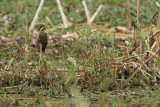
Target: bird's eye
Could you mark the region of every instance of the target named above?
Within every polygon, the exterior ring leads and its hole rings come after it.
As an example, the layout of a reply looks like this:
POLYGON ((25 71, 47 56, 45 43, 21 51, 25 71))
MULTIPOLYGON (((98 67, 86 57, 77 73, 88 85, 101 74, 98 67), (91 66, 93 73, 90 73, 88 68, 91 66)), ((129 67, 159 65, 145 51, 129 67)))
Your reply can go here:
POLYGON ((39 31, 41 31, 45 30, 45 26, 40 26, 39 29, 39 31))

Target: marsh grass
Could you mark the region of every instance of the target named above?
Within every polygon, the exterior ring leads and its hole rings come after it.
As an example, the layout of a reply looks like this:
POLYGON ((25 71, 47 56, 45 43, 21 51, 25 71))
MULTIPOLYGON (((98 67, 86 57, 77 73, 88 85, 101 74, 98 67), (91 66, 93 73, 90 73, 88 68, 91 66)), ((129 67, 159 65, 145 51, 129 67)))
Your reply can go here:
MULTIPOLYGON (((0 95, 0 99, 5 99, 0 102, 3 105, 21 105, 17 103, 18 98, 6 94, 23 94, 27 97, 31 96, 37 98, 36 104, 40 106, 46 105, 44 99, 39 98, 41 94, 53 97, 67 94, 66 89, 70 94, 70 87, 74 85, 78 86, 83 93, 87 91, 92 92, 96 91, 103 92, 128 89, 129 90, 136 87, 140 90, 144 90, 149 93, 150 88, 154 89, 154 93, 141 100, 141 98, 146 95, 141 92, 136 91, 136 95, 130 95, 124 96, 119 94, 105 100, 105 93, 101 95, 102 100, 102 104, 106 105, 106 100, 110 106, 114 106, 118 105, 122 106, 126 106, 130 105, 135 106, 148 105, 153 106, 159 104, 159 85, 154 87, 153 76, 156 69, 160 69, 159 66, 160 57, 158 53, 156 58, 151 59, 147 64, 150 70, 148 70, 142 65, 144 70, 152 76, 145 75, 139 70, 129 64, 129 61, 137 61, 140 65, 144 58, 143 55, 148 49, 151 49, 152 43, 146 42, 146 38, 144 36, 146 32, 139 32, 135 38, 128 39, 129 44, 126 45, 125 43, 120 41, 116 42, 115 39, 111 35, 113 31, 116 37, 115 27, 111 28, 110 32, 104 32, 102 31, 110 26, 104 23, 112 22, 113 26, 122 25, 126 24, 125 16, 126 12, 123 5, 121 5, 122 1, 110 0, 106 1, 104 0, 94 1, 96 0, 87 1, 89 10, 93 13, 96 8, 92 8, 98 6, 102 3, 107 6, 103 8, 103 13, 96 19, 95 24, 90 26, 85 24, 86 19, 80 1, 73 0, 69 2, 64 0, 64 12, 67 13, 67 17, 74 23, 71 27, 63 29, 58 27, 61 22, 61 17, 57 9, 52 7, 56 6, 56 1, 52 4, 48 1, 46 1, 44 7, 41 12, 38 23, 44 23, 47 25, 49 34, 53 34, 60 37, 60 36, 69 32, 77 32, 79 41, 66 41, 68 40, 57 41, 58 45, 52 41, 47 50, 46 54, 44 54, 44 59, 46 68, 43 72, 39 66, 39 53, 35 53, 37 49, 32 47, 29 42, 31 37, 26 29, 26 24, 25 19, 28 14, 28 24, 30 24, 38 5, 38 1, 26 0, 16 0, 18 4, 14 1, 3 0, 0 4, 1 10, 4 10, 9 18, 8 32, 1 28, 0 35, 8 37, 15 37, 21 36, 26 38, 26 43, 28 46, 28 51, 25 55, 25 46, 22 40, 22 45, 18 44, 20 49, 15 45, 4 43, 0 48, 1 49, 8 48, 0 53, 0 61, 4 63, 0 67, 1 68, 0 75, 0 90, 3 95, 0 95), (143 49, 142 51, 142 55, 139 54, 138 49, 133 50, 133 46, 135 48, 140 37, 141 39, 143 49), (48 23, 44 20, 46 16, 50 18, 52 24, 48 23), (130 55, 136 54, 136 56, 129 60, 128 52, 129 51, 130 55), (76 61, 76 65, 67 59, 70 57, 76 61), (97 23, 100 24, 98 30, 93 31, 97 23), (117 47, 121 44, 127 48, 117 47), (76 8, 77 6, 77 11, 72 11, 76 8), (26 14, 26 9, 30 13, 26 14), (13 87, 18 85, 18 89, 13 87), (148 97, 147 103, 145 102, 148 97), (11 61, 12 57, 14 61, 11 61)), ((145 27, 149 23, 156 23, 154 22, 148 22, 153 14, 156 10, 155 5, 148 8, 144 2, 142 9, 142 18, 143 20, 142 27, 145 27)), ((130 7, 135 10, 134 0, 130 7)), ((155 1, 150 1, 152 6, 155 1)), ((3 23, 0 24, 3 28, 3 23)))

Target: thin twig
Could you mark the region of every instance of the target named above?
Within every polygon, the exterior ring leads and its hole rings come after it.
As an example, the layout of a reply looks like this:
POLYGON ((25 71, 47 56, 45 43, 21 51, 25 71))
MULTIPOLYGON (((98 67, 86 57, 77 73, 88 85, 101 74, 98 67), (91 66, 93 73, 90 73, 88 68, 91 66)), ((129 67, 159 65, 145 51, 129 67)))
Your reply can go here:
POLYGON ((33 30, 35 26, 36 21, 37 22, 39 14, 43 6, 45 0, 41 0, 41 1, 35 15, 30 26, 29 31, 29 32, 33 30))
POLYGON ((65 91, 68 95, 70 99, 72 97, 71 93, 67 90, 64 84, 65 83, 62 83, 62 87, 63 91, 65 91))
POLYGON ((19 94, 20 92, 27 83, 28 82, 25 82, 18 91, 17 93, 19 94))
POLYGON ((7 87, 3 88, 6 90, 7 89, 12 89, 21 87, 23 85, 19 85, 17 86, 7 87))
POLYGON ((53 23, 52 22, 48 16, 47 16, 44 18, 48 21, 46 22, 50 22, 49 23, 53 28, 53 23))

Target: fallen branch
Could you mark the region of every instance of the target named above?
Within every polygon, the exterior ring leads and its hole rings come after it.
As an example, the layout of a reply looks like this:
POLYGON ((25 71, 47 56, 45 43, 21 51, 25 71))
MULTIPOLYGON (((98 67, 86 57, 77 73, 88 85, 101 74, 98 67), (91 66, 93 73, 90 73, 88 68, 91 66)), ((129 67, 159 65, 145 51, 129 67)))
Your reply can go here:
POLYGON ((43 6, 45 0, 41 0, 41 1, 35 15, 30 26, 29 31, 29 32, 33 30, 35 26, 36 21, 37 22, 39 14, 43 6))
POLYGON ((98 14, 103 6, 104 5, 100 5, 97 10, 94 14, 90 19, 88 24, 91 24, 95 19, 98 14))
POLYGON ((82 3, 82 4, 84 7, 85 13, 87 18, 87 22, 89 22, 90 18, 90 13, 87 7, 86 2, 87 1, 83 0, 82 3))
POLYGON ((64 26, 66 29, 69 25, 68 24, 68 21, 63 11, 63 10, 60 0, 57 0, 57 3, 60 13, 61 14, 64 26))
POLYGON ((5 86, 4 90, 8 89, 12 89, 22 87, 22 85, 18 85, 18 86, 6 87, 5 86))
POLYGON ((29 97, 31 98, 18 98, 18 100, 36 100, 38 98, 33 98, 29 97))
POLYGON ((87 24, 92 24, 96 17, 100 11, 102 9, 103 5, 100 5, 92 17, 90 17, 90 13, 87 7, 86 2, 87 1, 83 0, 82 3, 82 4, 84 8, 87 19, 87 24))
POLYGON ((160 5, 157 1, 156 4, 159 8, 160 6, 160 5))

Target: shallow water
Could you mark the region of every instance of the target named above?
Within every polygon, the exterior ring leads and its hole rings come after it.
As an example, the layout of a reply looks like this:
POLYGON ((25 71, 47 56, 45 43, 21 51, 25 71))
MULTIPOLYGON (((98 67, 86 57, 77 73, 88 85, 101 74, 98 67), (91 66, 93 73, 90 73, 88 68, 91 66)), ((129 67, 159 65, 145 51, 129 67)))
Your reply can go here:
POLYGON ((5 106, 36 106, 55 107, 91 107, 89 106, 96 107, 104 107, 108 106, 109 107, 111 106, 116 107, 141 106, 154 106, 159 107, 160 105, 160 94, 158 94, 158 90, 152 91, 153 90, 135 89, 117 90, 105 92, 104 93, 98 92, 94 92, 84 91, 83 94, 80 92, 80 88, 76 86, 71 86, 70 89, 70 94, 72 95, 71 99, 67 94, 68 93, 61 93, 63 94, 57 96, 55 95, 49 94, 48 90, 39 90, 38 92, 39 87, 35 89, 35 91, 36 89, 37 93, 29 91, 23 92, 23 94, 6 94, 2 93, 2 90, 0 93, 0 105, 5 106))
POLYGON ((90 103, 88 102, 87 101, 86 97, 81 94, 79 88, 74 86, 73 85, 70 89, 70 92, 72 96, 70 99, 66 93, 64 93, 61 95, 57 96, 48 94, 47 90, 40 90, 37 95, 36 93, 32 94, 32 92, 29 92, 25 94, 0 94, 0 104, 4 106, 9 106, 13 105, 18 106, 42 106, 40 105, 47 107, 62 107, 66 106, 83 107, 89 107, 90 103))

